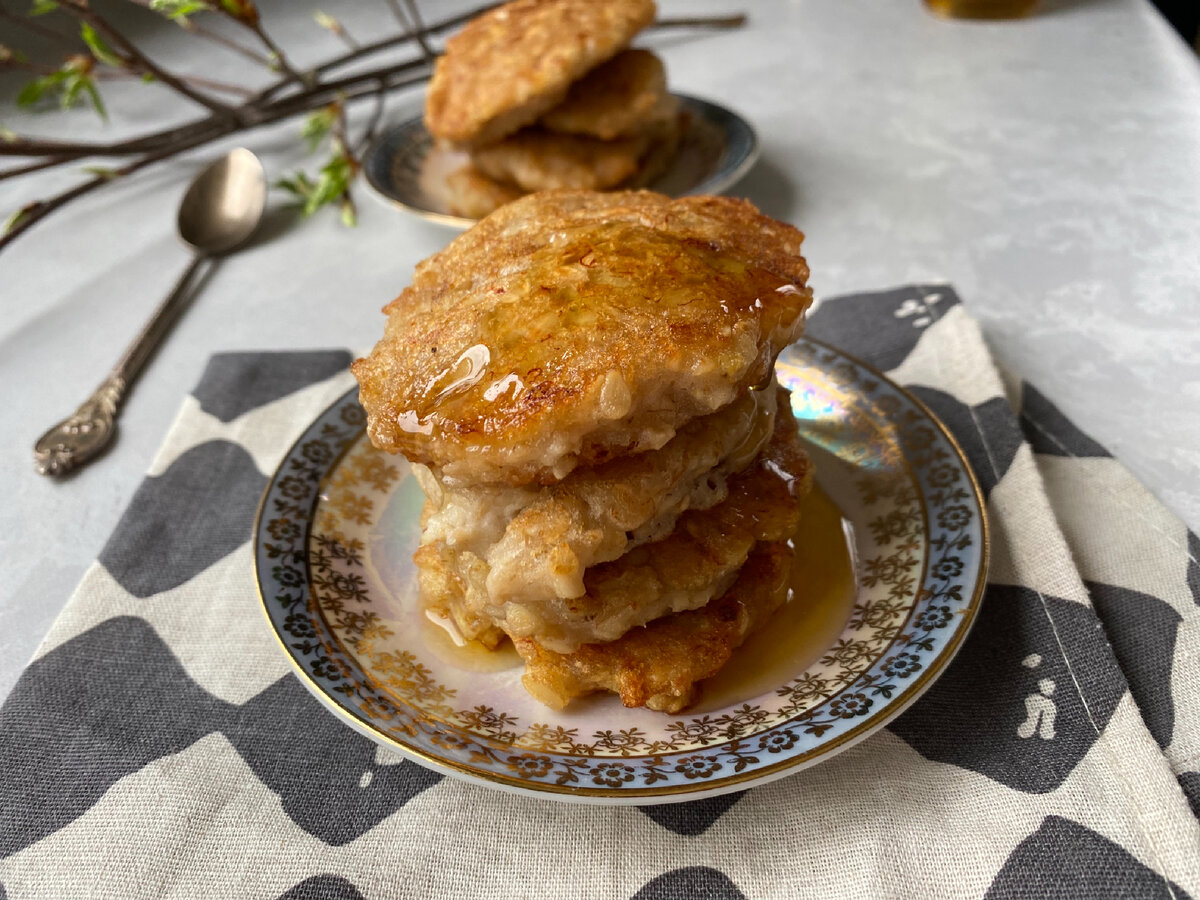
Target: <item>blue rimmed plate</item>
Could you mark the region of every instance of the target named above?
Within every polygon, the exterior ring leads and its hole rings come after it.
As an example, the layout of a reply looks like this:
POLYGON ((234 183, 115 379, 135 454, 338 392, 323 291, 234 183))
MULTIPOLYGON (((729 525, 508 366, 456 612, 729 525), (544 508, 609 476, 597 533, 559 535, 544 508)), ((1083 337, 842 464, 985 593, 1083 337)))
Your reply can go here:
POLYGON ((880 729, 925 691, 953 657, 971 626, 984 590, 988 551, 987 527, 979 486, 953 438, 920 402, 874 370, 832 348, 806 338, 786 350, 777 366, 819 474, 798 545, 814 544, 804 579, 815 595, 799 591, 772 626, 750 639, 692 709, 678 716, 622 707, 614 697, 587 698, 558 713, 537 703, 521 688, 521 662, 512 652, 468 652, 455 647, 418 609, 411 556, 418 539, 422 496, 404 460, 375 451, 364 435, 365 416, 352 389, 312 423, 288 453, 266 490, 255 525, 255 562, 262 603, 272 628, 305 684, 325 705, 359 731, 438 771, 481 784, 561 800, 614 804, 672 802, 743 789, 820 762, 880 729))
MULTIPOLYGON (((431 221, 458 228, 468 228, 475 220, 451 214, 446 200, 445 177, 467 162, 466 154, 438 148, 424 126, 420 109, 412 110, 378 136, 364 156, 363 170, 369 185, 385 200, 431 221)), ((684 131, 678 153, 669 170, 646 187, 671 196, 721 193, 743 177, 755 163, 759 150, 757 137, 751 126, 737 114, 721 106, 696 97, 676 93, 690 124, 684 131)))

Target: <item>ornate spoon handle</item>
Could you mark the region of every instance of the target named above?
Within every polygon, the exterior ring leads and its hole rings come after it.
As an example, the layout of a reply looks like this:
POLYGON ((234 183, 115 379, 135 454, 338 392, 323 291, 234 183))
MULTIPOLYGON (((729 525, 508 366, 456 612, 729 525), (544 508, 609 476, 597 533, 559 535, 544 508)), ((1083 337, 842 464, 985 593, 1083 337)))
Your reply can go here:
POLYGON ((62 476, 96 457, 111 441, 115 434, 117 413, 126 388, 138 374, 154 349, 169 331, 188 296, 186 288, 205 255, 197 254, 165 300, 159 306, 102 384, 71 416, 51 428, 34 445, 35 467, 41 475, 62 476))

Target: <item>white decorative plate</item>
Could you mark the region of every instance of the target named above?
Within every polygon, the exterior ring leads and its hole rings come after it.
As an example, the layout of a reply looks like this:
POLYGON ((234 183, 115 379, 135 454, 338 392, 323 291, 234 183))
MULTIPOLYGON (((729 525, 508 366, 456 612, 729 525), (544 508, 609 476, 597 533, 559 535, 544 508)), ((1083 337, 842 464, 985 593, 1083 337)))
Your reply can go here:
POLYGON ((989 548, 980 489, 953 438, 921 403, 877 372, 831 347, 805 339, 786 350, 777 366, 817 468, 817 484, 797 539, 802 591, 735 655, 727 670, 708 683, 698 705, 678 716, 622 707, 614 696, 588 698, 559 713, 542 706, 522 690, 520 660, 510 651, 465 653, 420 614, 410 557, 419 536, 420 492, 405 460, 376 451, 365 437, 363 412, 352 390, 313 422, 288 453, 265 493, 256 524, 256 570, 265 614, 304 683, 335 713, 363 733, 437 770, 478 783, 563 800, 605 803, 671 802, 742 789, 817 763, 873 733, 913 702, 949 663, 972 623, 983 592, 989 548))

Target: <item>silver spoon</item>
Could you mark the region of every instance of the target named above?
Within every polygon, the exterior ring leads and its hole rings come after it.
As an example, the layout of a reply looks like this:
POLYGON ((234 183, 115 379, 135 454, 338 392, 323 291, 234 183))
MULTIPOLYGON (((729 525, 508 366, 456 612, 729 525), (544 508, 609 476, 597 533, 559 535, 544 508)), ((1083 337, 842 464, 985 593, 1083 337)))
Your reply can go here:
POLYGON ((203 260, 232 252, 248 240, 263 216, 267 191, 265 173, 260 161, 251 151, 239 147, 207 167, 191 182, 179 206, 177 225, 179 237, 195 251, 190 265, 101 385, 70 417, 51 428, 34 444, 36 470, 43 475, 62 476, 97 456, 115 436, 116 417, 123 395, 155 349, 169 331, 189 297, 188 285, 203 260))

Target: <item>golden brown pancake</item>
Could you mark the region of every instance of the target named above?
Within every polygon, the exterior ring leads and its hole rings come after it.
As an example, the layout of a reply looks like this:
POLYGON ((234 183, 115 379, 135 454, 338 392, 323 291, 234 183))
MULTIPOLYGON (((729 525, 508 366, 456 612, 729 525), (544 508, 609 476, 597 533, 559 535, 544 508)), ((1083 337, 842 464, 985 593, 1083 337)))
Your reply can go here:
POLYGON ((552 131, 583 135, 608 140, 641 132, 649 124, 670 114, 670 96, 667 92, 665 70, 661 60, 652 52, 642 49, 630 49, 619 53, 607 62, 600 65, 572 85, 565 100, 542 116, 538 124, 552 131))
POLYGON ((626 707, 644 706, 673 714, 694 702, 699 682, 716 674, 750 633, 762 626, 787 598, 792 552, 784 541, 758 544, 728 591, 702 608, 660 618, 609 643, 586 644, 569 654, 554 653, 529 637, 513 642, 527 664, 523 682, 530 694, 550 707, 562 709, 574 698, 598 691, 616 692, 626 707))
POLYGON ((757 542, 788 540, 799 521, 801 501, 811 488, 812 468, 801 444, 785 391, 780 391, 776 431, 757 461, 730 480, 728 498, 708 510, 692 510, 679 517, 673 531, 661 540, 637 546, 617 559, 586 569, 581 596, 564 598, 520 592, 519 585, 511 585, 511 599, 501 602, 489 592, 487 565, 480 556, 441 541, 426 543, 416 555, 426 606, 455 621, 466 636, 491 644, 496 626, 514 639, 534 637, 542 647, 568 653, 583 643, 615 640, 631 629, 670 613, 699 608, 727 590, 757 542))
POLYGON ((748 202, 726 197, 688 197, 676 200, 649 192, 600 193, 564 191, 533 194, 502 207, 417 267, 412 285, 387 307, 385 334, 368 356, 353 363, 373 444, 435 468, 449 480, 552 483, 576 468, 663 447, 687 421, 722 408, 750 387, 768 382, 777 353, 800 333, 811 298, 799 230, 762 215, 748 202))
POLYGON ((638 169, 639 161, 651 144, 648 135, 639 135, 613 140, 604 140, 580 135, 564 134, 534 127, 524 129, 499 142, 472 151, 471 160, 477 169, 493 179, 513 184, 528 192, 558 189, 601 190, 614 187, 634 175, 638 169))
POLYGON ((436 61, 426 100, 425 121, 430 134, 461 147, 489 144, 533 122, 564 99, 572 83, 628 45, 633 36, 653 20, 656 8, 651 0, 515 0, 470 21, 463 30, 447 41, 444 55, 436 61))
POLYGON ((448 191, 447 204, 449 212, 454 215, 475 219, 482 218, 501 206, 522 196, 523 192, 516 187, 499 182, 486 176, 469 164, 456 170, 446 177, 446 186, 448 191))

